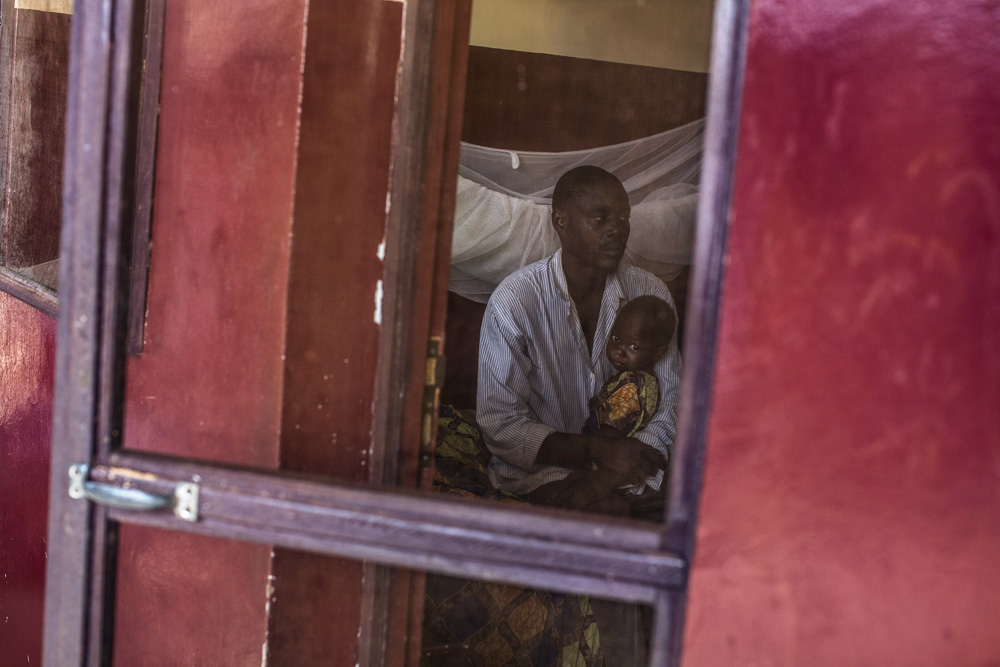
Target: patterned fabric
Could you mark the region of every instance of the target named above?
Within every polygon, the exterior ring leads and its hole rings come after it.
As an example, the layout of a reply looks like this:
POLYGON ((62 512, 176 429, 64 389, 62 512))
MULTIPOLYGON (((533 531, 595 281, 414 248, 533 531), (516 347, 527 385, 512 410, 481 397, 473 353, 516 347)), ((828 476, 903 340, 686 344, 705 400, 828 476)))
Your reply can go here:
POLYGON ((442 405, 439 412, 438 429, 433 479, 433 491, 463 496, 522 502, 512 494, 500 492, 491 485, 487 470, 490 455, 486 447, 479 429, 470 417, 449 405, 442 405))
POLYGON ((659 386, 655 375, 640 370, 638 371, 625 371, 612 378, 590 402, 591 413, 583 430, 584 433, 594 433, 602 425, 609 426, 626 436, 632 436, 645 425, 656 411, 659 398, 659 386))
POLYGON ((513 586, 428 575, 426 584, 422 667, 433 667, 445 663, 442 655, 434 650, 434 646, 460 646, 475 655, 478 663, 490 667, 597 667, 604 664, 599 635, 589 600, 586 596, 565 595, 513 586))
MULTIPOLYGON (((477 400, 477 420, 493 456, 489 465, 490 480, 495 487, 523 495, 546 483, 565 478, 571 471, 558 466, 539 466, 534 463, 541 443, 552 432, 578 433, 589 415, 589 401, 615 371, 604 352, 617 311, 627 301, 640 295, 654 295, 672 303, 669 291, 659 279, 640 268, 621 265, 607 280, 592 346, 588 349, 580 321, 566 285, 561 250, 545 260, 528 265, 505 280, 492 295, 484 315, 481 332, 477 400)), ((665 355, 652 368, 661 385, 659 408, 636 437, 668 457, 674 438, 681 361, 675 335, 665 355)), ((654 489, 661 488, 662 470, 646 481, 654 489)))
MULTIPOLYGON (((443 665, 484 665, 488 667, 600 667, 604 664, 599 632, 587 596, 566 595, 507 585, 428 575, 426 581, 421 667, 439 667, 443 665)), ((488 453, 479 430, 470 416, 444 404, 439 414, 433 488, 436 492, 522 503, 519 498, 491 487, 487 471, 488 453)))

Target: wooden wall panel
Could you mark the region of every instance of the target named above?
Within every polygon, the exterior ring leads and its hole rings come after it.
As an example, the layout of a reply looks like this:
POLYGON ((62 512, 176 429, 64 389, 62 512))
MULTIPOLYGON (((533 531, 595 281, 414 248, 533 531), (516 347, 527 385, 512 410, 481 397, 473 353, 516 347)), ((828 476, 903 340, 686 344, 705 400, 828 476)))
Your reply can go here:
MULTIPOLYGON (((126 377, 125 444, 134 449, 270 468, 278 464, 289 245, 292 216, 305 3, 270 0, 172 0, 166 4, 161 97, 145 348, 142 356, 130 358, 126 377)), ((266 587, 272 557, 269 547, 174 535, 131 526, 121 532, 115 664, 259 664, 266 635, 266 587), (173 658, 175 650, 197 659, 173 658)))
POLYGON ((55 347, 55 320, 4 293, 0 293, 0 572, 4 573, 0 581, 0 666, 39 664, 41 657, 50 453, 55 347))
POLYGON ((175 667, 179 665, 211 665, 260 666, 266 638, 266 602, 268 579, 271 569, 270 549, 265 546, 180 532, 173 532, 123 523, 119 533, 117 596, 115 625, 114 666, 175 667))
MULTIPOLYGON (((380 316, 387 199, 391 162, 396 76, 400 53, 402 4, 368 0, 349 3, 310 3, 309 10, 289 283, 280 459, 281 469, 361 482, 367 481, 372 446, 373 408, 382 327, 380 316)), ((362 591, 362 564, 355 562, 279 549, 274 556, 268 655, 273 664, 302 666, 357 663, 362 591)))
POLYGON ((269 1, 203 3, 184 0, 167 2, 145 344, 144 355, 128 360, 125 443, 131 448, 253 466, 276 467, 278 457, 289 243, 292 218, 304 4, 269 1))
POLYGON ((478 352, 482 321, 486 306, 453 293, 448 292, 448 317, 446 323, 446 339, 447 361, 445 371, 445 380, 441 396, 441 403, 459 408, 475 409, 478 377, 478 352))
POLYGON ((288 298, 280 465, 282 469, 328 476, 344 480, 366 480, 373 419, 372 408, 381 331, 377 291, 384 274, 386 203, 390 174, 396 72, 399 60, 402 11, 400 3, 370 0, 345 4, 315 2, 309 9, 301 121, 295 192, 288 298))
POLYGON ((733 214, 722 313, 717 378, 691 588, 684 662, 689 667, 730 664, 842 666, 846 665, 1000 665, 1000 263, 1000 131, 995 116, 1000 103, 1000 46, 996 8, 975 0, 920 5, 903 0, 791 1, 762 0, 753 3, 733 214))
POLYGON ((10 64, 11 69, 9 128, 3 128, 10 145, 4 147, 7 175, 3 221, 3 262, 6 266, 22 268, 54 260, 58 257, 61 221, 62 171, 68 74, 68 56, 71 15, 52 12, 18 9, 3 30, 12 32, 13 45, 10 64))
POLYGON ((470 47, 462 140, 476 144, 508 149, 547 151, 566 151, 613 144, 652 135, 704 117, 707 74, 481 47, 470 47))

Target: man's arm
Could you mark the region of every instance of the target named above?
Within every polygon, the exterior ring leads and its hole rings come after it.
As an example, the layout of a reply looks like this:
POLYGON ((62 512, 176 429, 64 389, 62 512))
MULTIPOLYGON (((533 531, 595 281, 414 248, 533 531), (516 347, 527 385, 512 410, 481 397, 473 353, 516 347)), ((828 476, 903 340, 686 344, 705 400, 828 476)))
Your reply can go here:
POLYGON ((616 477, 616 483, 637 482, 654 475, 667 464, 662 454, 636 438, 624 437, 608 437, 554 432, 545 438, 538 452, 536 460, 539 464, 556 465, 573 469, 590 470, 595 467, 613 473, 616 477))
POLYGON ((590 469, 594 460, 594 437, 578 434, 564 433, 552 431, 543 441, 536 457, 537 463, 543 465, 556 465, 572 469, 590 469))
POLYGON ((524 337, 507 314, 499 312, 491 301, 484 315, 480 340, 477 404, 477 421, 491 452, 505 462, 527 471, 533 470, 541 444, 555 429, 537 421, 528 404, 531 393, 530 376, 532 365, 527 353, 524 337))

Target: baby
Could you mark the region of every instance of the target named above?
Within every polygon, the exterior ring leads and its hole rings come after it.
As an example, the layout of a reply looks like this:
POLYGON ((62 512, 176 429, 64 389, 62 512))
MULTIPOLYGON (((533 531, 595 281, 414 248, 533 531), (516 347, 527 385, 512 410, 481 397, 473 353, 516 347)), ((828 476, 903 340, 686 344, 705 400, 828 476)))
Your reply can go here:
POLYGON ((667 351, 677 324, 675 312, 666 301, 654 296, 641 296, 626 303, 620 310, 611 329, 606 347, 606 356, 617 372, 590 402, 590 414, 582 433, 608 437, 631 437, 655 415, 659 398, 658 378, 651 372, 652 367, 667 351))

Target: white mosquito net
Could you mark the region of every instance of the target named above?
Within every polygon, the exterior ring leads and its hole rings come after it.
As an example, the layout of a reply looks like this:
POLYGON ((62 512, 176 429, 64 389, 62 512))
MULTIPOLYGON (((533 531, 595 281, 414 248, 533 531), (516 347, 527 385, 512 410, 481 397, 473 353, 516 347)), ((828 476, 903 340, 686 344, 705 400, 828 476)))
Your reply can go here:
POLYGON ((558 238, 550 223, 550 195, 557 179, 566 171, 578 165, 593 164, 614 173, 623 183, 632 203, 631 230, 625 260, 646 269, 667 282, 676 277, 691 260, 704 128, 704 119, 665 132, 622 144, 579 151, 552 153, 511 151, 466 144, 461 145, 449 289, 468 298, 485 303, 493 290, 507 275, 527 264, 546 257, 559 247, 558 238))

